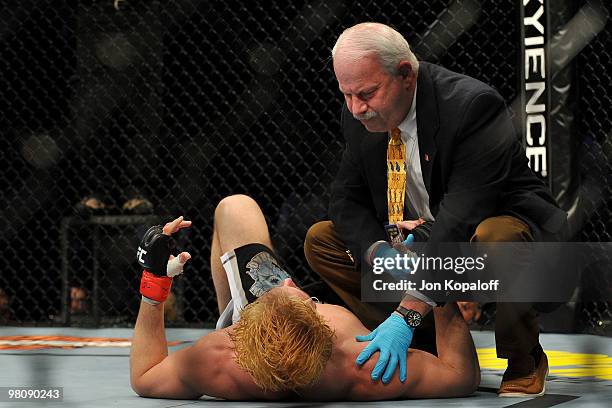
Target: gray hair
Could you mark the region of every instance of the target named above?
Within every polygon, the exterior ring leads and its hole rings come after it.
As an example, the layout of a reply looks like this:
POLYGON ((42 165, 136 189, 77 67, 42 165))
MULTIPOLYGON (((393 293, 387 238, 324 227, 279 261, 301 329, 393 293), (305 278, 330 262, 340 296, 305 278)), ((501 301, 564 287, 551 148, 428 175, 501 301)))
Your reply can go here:
POLYGON ((355 25, 345 30, 338 38, 332 50, 332 60, 340 49, 347 51, 349 56, 356 62, 363 57, 374 55, 378 58, 384 70, 393 76, 398 74, 397 67, 400 61, 404 60, 408 60, 411 64, 413 72, 417 73, 419 65, 417 58, 411 50, 407 41, 401 34, 392 28, 384 24, 368 22, 355 25))

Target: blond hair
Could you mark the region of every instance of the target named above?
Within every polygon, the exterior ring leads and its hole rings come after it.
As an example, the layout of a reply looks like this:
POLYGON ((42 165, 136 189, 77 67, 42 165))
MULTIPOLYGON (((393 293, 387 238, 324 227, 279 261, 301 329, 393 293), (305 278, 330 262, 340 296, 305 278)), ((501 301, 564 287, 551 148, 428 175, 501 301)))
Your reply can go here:
POLYGON ((320 377, 331 355, 334 332, 325 322, 322 316, 305 300, 290 296, 283 291, 278 291, 263 296, 243 309, 239 321, 229 335, 234 345, 236 363, 251 375, 255 383, 266 391, 280 391, 293 390, 314 384, 320 377))

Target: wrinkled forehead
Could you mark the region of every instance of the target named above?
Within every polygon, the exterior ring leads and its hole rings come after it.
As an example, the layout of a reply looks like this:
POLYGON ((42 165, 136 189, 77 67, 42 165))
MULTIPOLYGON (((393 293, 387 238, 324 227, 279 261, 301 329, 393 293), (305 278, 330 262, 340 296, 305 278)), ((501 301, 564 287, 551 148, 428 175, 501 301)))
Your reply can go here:
POLYGON ((334 60, 334 71, 340 90, 344 92, 357 90, 374 84, 378 84, 386 78, 388 74, 382 67, 377 58, 366 57, 356 61, 350 58, 345 59, 341 58, 334 60))

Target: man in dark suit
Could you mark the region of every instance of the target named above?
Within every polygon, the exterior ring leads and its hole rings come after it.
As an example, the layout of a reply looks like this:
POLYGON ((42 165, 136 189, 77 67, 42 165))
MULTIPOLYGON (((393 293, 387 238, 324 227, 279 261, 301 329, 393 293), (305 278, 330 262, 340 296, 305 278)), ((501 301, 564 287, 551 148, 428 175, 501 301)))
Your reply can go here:
MULTIPOLYGON (((363 255, 380 249, 379 241, 388 239, 383 225, 394 223, 428 245, 446 242, 480 242, 557 240, 566 224, 566 214, 560 210, 545 185, 531 170, 503 99, 494 89, 477 80, 416 59, 402 35, 386 25, 364 22, 348 29, 338 39, 332 53, 336 79, 345 99, 342 115, 342 128, 346 143, 339 170, 333 185, 329 211, 331 220, 318 223, 311 227, 305 240, 305 254, 310 265, 370 329, 377 327, 371 334, 356 340, 370 342, 356 360, 361 365, 376 351, 381 352, 371 378, 390 378, 410 344, 415 329, 436 303, 425 292, 408 292, 394 312, 360 301, 360 265, 363 255)), ((510 360, 499 391, 500 396, 542 395, 549 364, 539 342, 537 312, 531 304, 498 303, 495 332, 498 356, 510 360)))

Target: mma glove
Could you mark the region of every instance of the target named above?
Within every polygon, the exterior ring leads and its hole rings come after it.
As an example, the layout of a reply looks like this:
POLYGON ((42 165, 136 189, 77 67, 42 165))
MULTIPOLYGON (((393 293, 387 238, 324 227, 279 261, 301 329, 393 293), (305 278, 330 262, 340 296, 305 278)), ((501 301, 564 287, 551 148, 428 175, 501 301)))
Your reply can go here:
POLYGON ((173 277, 182 273, 184 264, 180 262, 180 258, 178 256, 169 261, 170 256, 175 250, 175 244, 172 237, 163 233, 163 229, 161 225, 157 225, 151 227, 144 235, 138 248, 137 255, 138 262, 144 269, 142 275, 140 286, 140 292, 145 302, 156 305, 165 301, 169 295, 173 280, 173 277))

